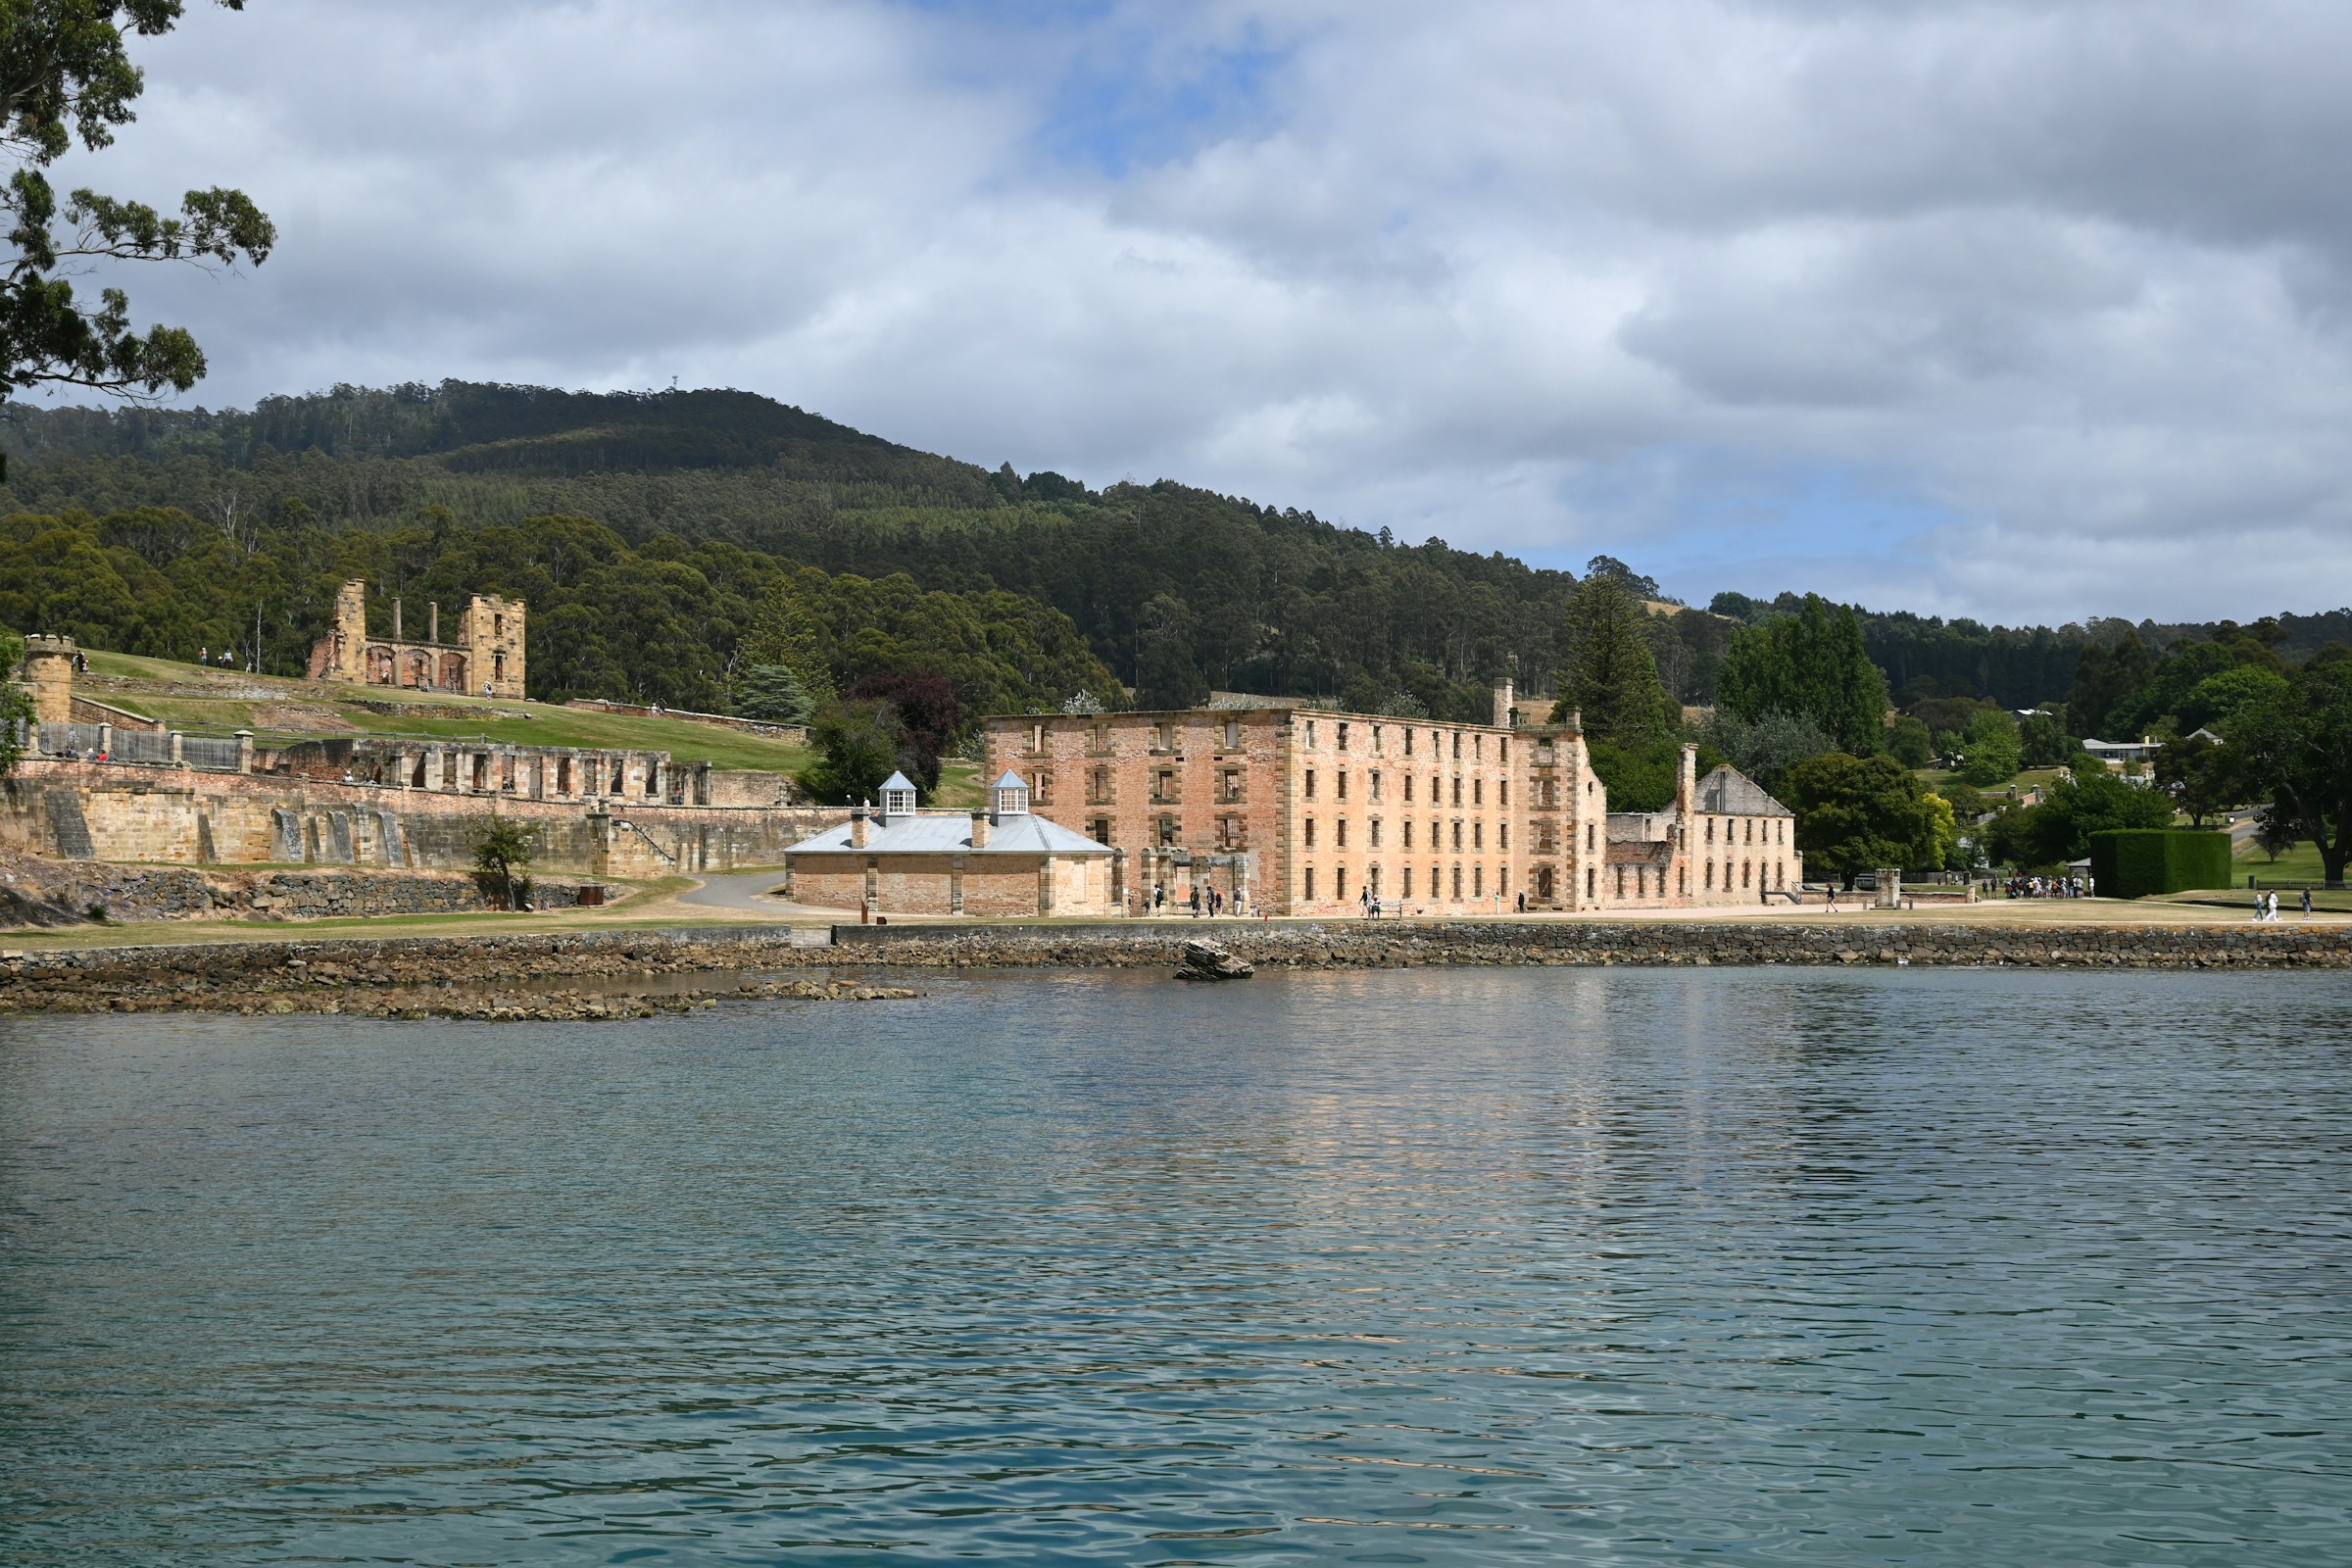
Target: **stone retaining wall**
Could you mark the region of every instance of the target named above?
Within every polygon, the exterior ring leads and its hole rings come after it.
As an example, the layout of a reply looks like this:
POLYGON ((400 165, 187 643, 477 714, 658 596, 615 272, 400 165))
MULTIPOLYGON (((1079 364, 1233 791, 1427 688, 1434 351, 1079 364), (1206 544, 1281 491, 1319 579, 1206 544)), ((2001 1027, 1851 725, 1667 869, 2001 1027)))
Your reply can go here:
POLYGON ((2352 966, 2352 923, 2311 925, 1996 925, 1797 922, 1751 923, 1587 921, 1396 923, 1350 921, 1265 925, 1250 921, 1186 920, 1022 927, 908 925, 835 927, 835 941, 882 962, 960 966, 1124 966, 1172 964, 1179 942, 1196 935, 1226 943, 1243 959, 1273 967, 1406 967, 1427 965, 1759 964, 2019 965, 2072 967, 2352 966))
POLYGON ((459 937, 293 939, 55 951, 0 951, 0 1010, 88 1010, 95 1006, 246 1008, 268 992, 440 984, 494 985, 809 965, 977 967, 1089 966, 1174 969, 1179 945, 1187 936, 1211 935, 1262 968, 1524 965, 1890 964, 2126 968, 2352 968, 2352 924, 2259 929, 2217 926, 1971 928, 1940 926, 1514 924, 1468 923, 1374 929, 1354 922, 1250 928, 1243 922, 1187 921, 1048 927, 845 927, 829 947, 821 930, 769 926, 593 930, 459 937))
MULTIPOLYGON (((216 872, 191 868, 91 865, 51 867, 52 875, 31 874, 21 866, 10 882, 77 918, 95 906, 117 921, 163 920, 249 914, 289 920, 483 911, 498 906, 481 881, 471 874, 345 871, 216 872)), ((580 882, 545 877, 532 879, 532 900, 538 909, 568 907, 577 905, 580 882)))
POLYGON ((167 766, 133 766, 28 758, 0 779, 0 846, 56 858, 219 865, 307 863, 443 870, 467 867, 483 826, 494 812, 538 829, 537 864, 548 871, 591 877, 642 877, 782 863, 787 847, 843 819, 843 811, 807 808, 680 807, 635 802, 587 803, 414 789, 261 774, 213 773, 167 766))

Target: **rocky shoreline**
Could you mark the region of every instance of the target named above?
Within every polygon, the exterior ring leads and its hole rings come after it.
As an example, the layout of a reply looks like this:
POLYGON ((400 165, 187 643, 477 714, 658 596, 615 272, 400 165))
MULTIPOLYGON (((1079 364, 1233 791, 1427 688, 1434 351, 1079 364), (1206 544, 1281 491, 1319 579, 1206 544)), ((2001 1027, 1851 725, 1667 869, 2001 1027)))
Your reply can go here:
POLYGON ((1176 970, 1187 939, 1211 938, 1259 970, 1461 966, 1712 965, 1925 966, 2175 969, 2352 968, 2352 924, 2164 926, 1632 922, 1311 922, 1277 926, 1204 921, 1084 925, 840 927, 828 933, 767 926, 491 934, 464 937, 277 939, 50 951, 0 950, 0 1013, 126 1011, 329 1012, 355 1015, 594 1021, 680 1010, 736 996, 834 1001, 895 1000, 916 994, 877 979, 877 970, 1095 967, 1176 970))

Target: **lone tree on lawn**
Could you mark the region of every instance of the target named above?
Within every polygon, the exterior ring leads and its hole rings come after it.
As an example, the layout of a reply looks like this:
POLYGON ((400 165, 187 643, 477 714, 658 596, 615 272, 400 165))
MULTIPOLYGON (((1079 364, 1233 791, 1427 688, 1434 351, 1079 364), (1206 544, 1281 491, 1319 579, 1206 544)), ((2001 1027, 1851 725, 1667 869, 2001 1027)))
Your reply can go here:
POLYGON ((2251 703, 2225 726, 2228 746, 2243 758, 2244 776, 2257 792, 2271 795, 2270 817, 2292 826, 2318 848, 2328 887, 2344 886, 2347 861, 2352 859, 2352 660, 2321 664, 2316 662, 2295 673, 2286 689, 2251 703))
POLYGON ((479 874, 498 879, 503 904, 510 909, 514 907, 517 873, 526 869, 535 856, 539 837, 537 829, 494 814, 475 843, 474 863, 479 874))

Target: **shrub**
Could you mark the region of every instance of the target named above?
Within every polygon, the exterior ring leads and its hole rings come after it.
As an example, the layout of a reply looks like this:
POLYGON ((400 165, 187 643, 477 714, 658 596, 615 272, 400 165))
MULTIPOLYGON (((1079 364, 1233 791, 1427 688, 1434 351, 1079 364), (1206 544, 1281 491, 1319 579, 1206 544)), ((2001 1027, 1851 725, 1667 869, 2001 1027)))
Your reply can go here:
POLYGON ((2229 887, 2231 875, 2230 839, 2226 833, 2173 828, 2108 830, 2090 834, 2089 855, 2096 892, 2104 897, 2137 898, 2169 893, 2229 887))

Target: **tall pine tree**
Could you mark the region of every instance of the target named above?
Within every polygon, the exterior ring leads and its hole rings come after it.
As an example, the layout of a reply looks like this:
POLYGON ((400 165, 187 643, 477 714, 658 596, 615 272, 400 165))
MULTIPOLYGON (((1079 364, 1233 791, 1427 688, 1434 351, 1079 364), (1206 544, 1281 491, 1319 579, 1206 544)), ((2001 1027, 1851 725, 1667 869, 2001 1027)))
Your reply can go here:
POLYGON ((1564 628, 1567 662, 1556 677, 1559 695, 1555 722, 1564 718, 1566 710, 1580 710, 1586 735, 1619 747, 1653 742, 1669 735, 1680 721, 1680 706, 1662 684, 1644 627, 1646 612, 1641 602, 1614 575, 1592 575, 1580 584, 1570 598, 1564 628))

